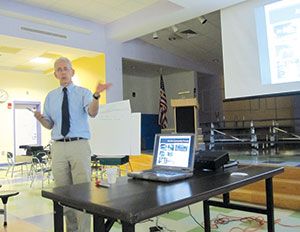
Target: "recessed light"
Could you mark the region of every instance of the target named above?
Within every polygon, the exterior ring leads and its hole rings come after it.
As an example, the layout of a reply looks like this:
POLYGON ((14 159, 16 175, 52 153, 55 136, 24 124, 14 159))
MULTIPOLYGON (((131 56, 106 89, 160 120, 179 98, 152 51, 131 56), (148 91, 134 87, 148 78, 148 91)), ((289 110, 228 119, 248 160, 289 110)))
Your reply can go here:
POLYGON ((30 62, 34 63, 43 64, 50 63, 48 62, 52 61, 52 59, 43 57, 37 57, 30 59, 30 62))

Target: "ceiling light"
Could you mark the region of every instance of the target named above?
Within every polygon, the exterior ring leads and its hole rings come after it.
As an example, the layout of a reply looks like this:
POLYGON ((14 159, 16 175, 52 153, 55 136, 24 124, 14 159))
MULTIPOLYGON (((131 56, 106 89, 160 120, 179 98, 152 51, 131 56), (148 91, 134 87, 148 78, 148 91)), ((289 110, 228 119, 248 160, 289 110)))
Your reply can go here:
POLYGON ((158 35, 157 32, 154 32, 153 35, 153 39, 158 39, 158 35))
POLYGON ((175 25, 173 26, 172 27, 173 31, 175 34, 178 30, 178 29, 175 25))
POLYGON ((30 59, 30 62, 34 63, 43 64, 50 63, 48 62, 52 61, 52 59, 43 57, 37 57, 30 59))
POLYGON ((207 19, 203 16, 201 16, 198 18, 201 24, 205 24, 207 21, 207 19))

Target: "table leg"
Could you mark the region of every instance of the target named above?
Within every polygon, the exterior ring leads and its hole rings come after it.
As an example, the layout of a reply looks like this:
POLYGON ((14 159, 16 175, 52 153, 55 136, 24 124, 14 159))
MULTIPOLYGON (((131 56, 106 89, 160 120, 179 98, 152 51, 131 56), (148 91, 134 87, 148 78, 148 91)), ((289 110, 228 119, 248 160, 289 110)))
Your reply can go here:
POLYGON ((54 201, 54 231, 57 232, 63 232, 64 229, 63 224, 63 208, 58 202, 54 201))
POLYGON ((273 187, 272 178, 268 178, 270 179, 266 179, 266 194, 267 212, 267 216, 268 232, 273 232, 275 231, 274 220, 274 211, 273 194, 273 187))
POLYGON ((230 198, 229 193, 224 193, 223 196, 223 201, 225 204, 229 204, 230 202, 230 198))
POLYGON ((206 201, 203 201, 203 205, 204 219, 204 224, 205 232, 209 232, 211 231, 210 226, 210 218, 209 205, 208 200, 204 200, 206 201))
POLYGON ((102 231, 106 231, 104 221, 104 217, 97 215, 93 215, 93 231, 95 232, 102 231))
POLYGON ((127 222, 122 221, 122 232, 135 232, 135 225, 133 224, 125 223, 127 222))

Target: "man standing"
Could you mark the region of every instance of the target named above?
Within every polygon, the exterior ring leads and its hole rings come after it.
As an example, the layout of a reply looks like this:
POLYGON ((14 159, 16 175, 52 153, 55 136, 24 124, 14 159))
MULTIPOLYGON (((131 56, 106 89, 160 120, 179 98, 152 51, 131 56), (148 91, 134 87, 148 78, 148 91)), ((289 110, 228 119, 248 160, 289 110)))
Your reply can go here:
MULTIPOLYGON (((47 129, 52 129, 51 134, 53 142, 51 153, 52 155, 52 171, 56 186, 61 186, 89 182, 91 179, 91 152, 88 140, 90 136, 88 121, 88 116, 95 117, 98 113, 100 93, 109 88, 112 84, 98 84, 94 95, 88 89, 76 86, 72 83, 72 78, 75 72, 69 59, 62 57, 55 61, 54 68, 54 75, 60 82, 60 87, 48 93, 44 105, 44 110, 43 114, 37 111, 35 112, 35 116, 40 123, 47 129)), ((67 231, 86 231, 90 232, 90 217, 81 212, 66 208, 64 212, 66 217, 67 231)))

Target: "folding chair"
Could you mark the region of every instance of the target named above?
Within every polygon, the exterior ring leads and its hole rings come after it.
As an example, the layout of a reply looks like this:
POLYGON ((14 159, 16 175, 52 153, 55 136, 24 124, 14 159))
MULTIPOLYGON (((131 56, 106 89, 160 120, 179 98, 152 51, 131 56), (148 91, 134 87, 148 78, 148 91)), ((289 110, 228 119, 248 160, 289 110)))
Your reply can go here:
POLYGON ((93 174, 95 171, 95 179, 98 180, 98 173, 99 169, 101 172, 100 160, 96 155, 92 155, 91 158, 91 167, 92 177, 93 179, 93 174))
POLYGON ((31 187, 38 174, 41 174, 42 180, 42 189, 44 186, 44 178, 45 174, 47 174, 48 184, 50 181, 51 172, 52 170, 50 166, 49 168, 49 161, 48 157, 47 152, 43 151, 41 151, 32 157, 32 164, 29 172, 32 179, 30 186, 31 187))
POLYGON ((11 152, 7 152, 8 170, 7 168, 6 177, 9 172, 11 169, 11 177, 13 177, 14 173, 15 167, 17 167, 21 166, 21 171, 23 176, 23 166, 27 167, 26 168, 26 174, 28 174, 27 164, 30 164, 27 162, 15 162, 13 154, 11 152))

